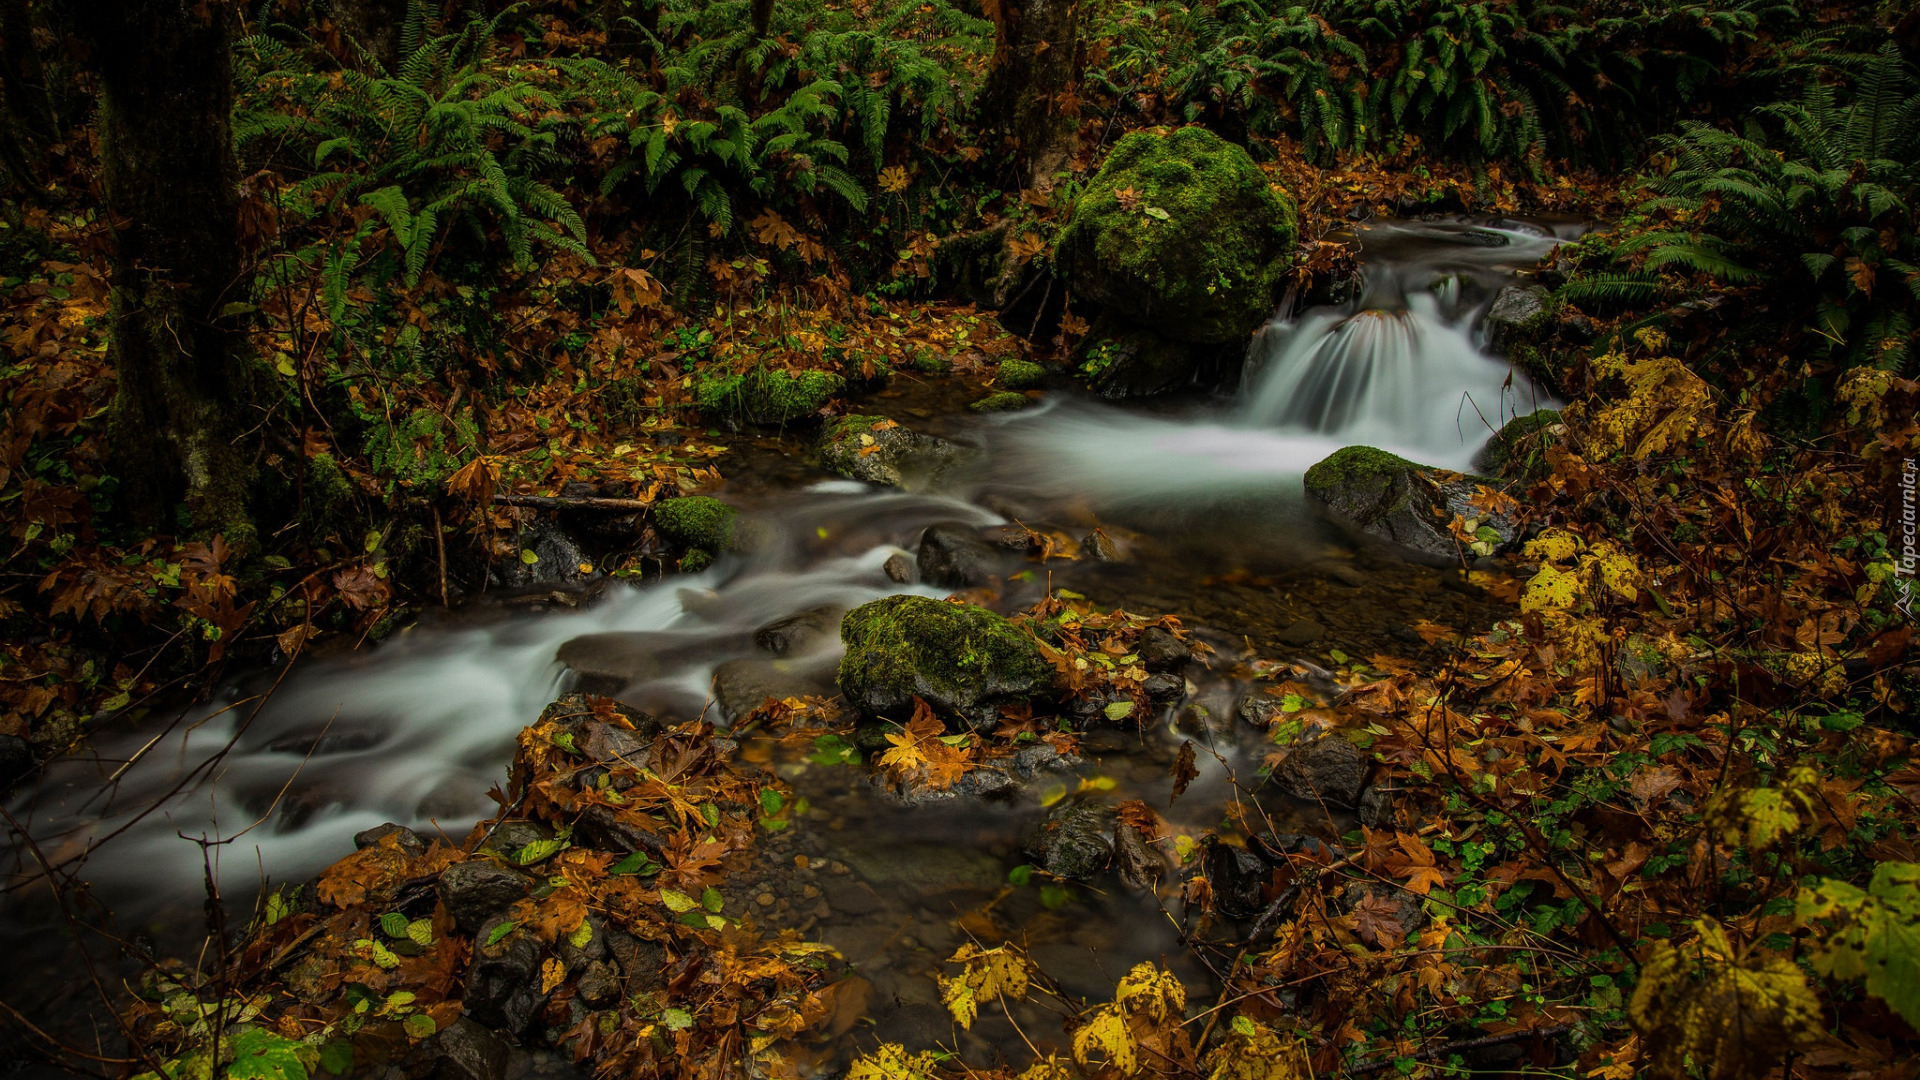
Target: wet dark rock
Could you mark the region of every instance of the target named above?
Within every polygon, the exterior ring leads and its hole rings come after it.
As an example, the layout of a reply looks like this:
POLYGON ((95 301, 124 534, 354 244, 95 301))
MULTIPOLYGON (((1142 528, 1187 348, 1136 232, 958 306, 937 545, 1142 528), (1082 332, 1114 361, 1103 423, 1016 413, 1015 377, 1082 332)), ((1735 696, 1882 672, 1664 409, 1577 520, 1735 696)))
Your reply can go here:
POLYGON ((1331 806, 1350 808, 1356 804, 1366 780, 1368 768, 1365 756, 1353 743, 1334 735, 1326 735, 1294 747, 1273 771, 1272 778, 1282 789, 1298 798, 1325 802, 1331 806))
POLYGON ((1152 396, 1180 389, 1193 383, 1201 361, 1195 344, 1169 339, 1154 332, 1115 321, 1102 321, 1083 343, 1079 356, 1079 369, 1090 389, 1111 400, 1152 396))
POLYGON ((620 853, 645 852, 657 859, 662 855, 662 842, 656 834, 630 821, 614 808, 596 804, 584 810, 575 825, 577 839, 587 846, 596 850, 620 853))
POLYGON ((883 904, 877 893, 865 883, 847 878, 836 878, 825 881, 821 887, 827 901, 836 914, 857 917, 879 911, 883 904))
POLYGON ((1070 803, 1063 803, 1026 838, 1023 849, 1041 869, 1059 878, 1080 881, 1088 880, 1106 869, 1113 856, 1112 831, 1116 820, 1112 808, 1070 803))
POLYGON ((1063 755, 1052 745, 1043 742, 1023 748, 1012 755, 1010 762, 1015 774, 1024 779, 1030 779, 1043 773, 1070 772, 1084 762, 1076 755, 1063 755))
POLYGON ((551 833, 546 827, 534 822, 522 820, 508 820, 497 825, 482 846, 482 850, 494 852, 511 861, 516 861, 515 855, 530 844, 551 839, 551 833))
POLYGON ((982 766, 969 771, 955 783, 954 789, 958 794, 969 797, 991 800, 1010 799, 1021 790, 1020 780, 1005 770, 992 766, 982 766))
POLYGON ((475 935, 492 917, 527 895, 530 882, 525 875, 488 860, 477 859, 451 865, 440 876, 436 889, 441 902, 462 932, 475 935))
POLYGON ((962 447, 938 438, 918 433, 880 416, 849 415, 827 425, 818 448, 823 466, 833 473, 854 480, 918 491, 933 486, 963 463, 968 455, 962 447))
POLYGON ((522 528, 518 538, 520 554, 495 563, 492 572, 497 584, 507 588, 531 588, 575 585, 594 577, 593 561, 584 554, 579 544, 561 526, 545 521, 535 521, 522 528))
POLYGON ((1517 537, 1517 522, 1509 515, 1490 515, 1472 505, 1479 486, 1499 482, 1424 466, 1371 447, 1351 446, 1336 452, 1308 470, 1303 481, 1309 502, 1335 523, 1368 540, 1387 544, 1412 560, 1439 566, 1456 566, 1511 545, 1517 537), (1457 517, 1489 530, 1489 537, 1465 549, 1448 531, 1448 523, 1457 517))
POLYGON ((389 836, 393 836, 398 847, 412 857, 426 853, 427 845, 409 828, 389 822, 355 834, 354 839, 356 850, 364 849, 378 844, 383 839, 389 836))
POLYGON ((664 947, 655 942, 638 938, 614 928, 609 928, 606 933, 607 949, 625 979, 635 991, 642 992, 660 989, 665 983, 664 969, 667 959, 664 947))
POLYGON ((645 755, 651 744, 651 738, 662 729, 661 723, 649 715, 621 707, 621 712, 637 730, 630 730, 599 721, 589 721, 583 724, 575 740, 577 748, 590 759, 599 762, 634 762, 645 755))
POLYGON ((745 644, 740 634, 724 634, 702 637, 656 632, 609 632, 578 636, 562 644, 556 652, 555 660, 572 671, 578 691, 610 697, 631 684, 663 677, 718 648, 735 649, 745 644))
POLYGON ((958 523, 936 523, 923 531, 918 548, 916 562, 919 579, 928 584, 945 588, 968 588, 986 584, 992 579, 1000 561, 998 552, 970 526, 958 523))
POLYGON ((766 624, 754 632, 753 641, 758 648, 777 657, 810 651, 835 637, 846 609, 837 605, 825 605, 796 613, 766 624))
POLYGON ((1204 856, 1203 864, 1208 880, 1212 886, 1214 902, 1219 910, 1230 918, 1241 919, 1252 918, 1261 914, 1266 905, 1262 892, 1271 874, 1268 863, 1247 849, 1214 841, 1204 856))
POLYGON ((607 929, 604 919, 595 915, 590 915, 587 920, 588 934, 585 944, 576 946, 570 936, 558 939, 553 946, 554 955, 562 962, 570 973, 582 972, 592 962, 605 959, 609 954, 606 933, 607 929))
POLYGON ((883 565, 883 571, 889 580, 899 584, 908 584, 914 580, 914 564, 904 554, 896 553, 887 558, 883 565))
POLYGON ((883 753, 893 745, 886 736, 893 734, 899 734, 902 730, 899 724, 881 723, 871 723, 857 726, 853 735, 853 745, 863 753, 883 753))
POLYGON ((620 987, 612 972, 604 962, 595 960, 589 962, 575 984, 576 996, 586 1005, 593 1008, 603 1008, 613 1003, 620 997, 620 987))
POLYGON ((518 1036, 530 1027, 544 1000, 540 990, 541 949, 536 938, 527 930, 515 928, 491 945, 487 944, 495 929, 506 920, 496 917, 483 927, 475 937, 473 952, 464 983, 463 1000, 466 1014, 482 1025, 518 1036))
POLYGON ((839 687, 848 700, 867 715, 903 718, 911 714, 914 698, 919 697, 943 717, 980 728, 998 723, 998 705, 1031 699, 1051 690, 1052 673, 1030 636, 999 615, 982 608, 944 603, 923 596, 899 595, 874 601, 850 611, 840 626, 846 650, 838 671, 839 687))
POLYGON ((1252 838, 1248 848, 1265 861, 1275 866, 1286 865, 1288 855, 1303 855, 1322 863, 1330 863, 1344 856, 1344 850, 1328 844, 1316 837, 1304 834, 1277 834, 1270 832, 1262 832, 1252 838))
POLYGON ((1146 841, 1136 828, 1118 823, 1113 832, 1115 866, 1122 881, 1132 888, 1150 893, 1156 890, 1167 869, 1166 859, 1146 841))
POLYGON ((1371 828, 1381 828, 1392 824, 1395 803, 1400 790, 1397 786, 1385 783, 1376 783, 1368 786, 1358 798, 1357 815, 1361 823, 1371 828))
POLYGON ((413 1057, 431 1062, 430 1077, 434 1080, 508 1080, 511 1048, 495 1034, 470 1018, 460 1017, 420 1045, 413 1057))
POLYGON ((1309 646, 1321 640, 1327 632, 1324 626, 1310 619, 1303 619, 1290 624, 1279 632, 1278 639, 1284 644, 1297 647, 1309 646))
POLYGON ((714 699, 724 719, 730 724, 767 701, 818 694, 825 690, 824 683, 814 676, 812 667, 788 660, 737 659, 722 663, 714 669, 712 684, 714 699))
POLYGON ((1135 654, 1139 656, 1141 663, 1150 671, 1178 672, 1183 669, 1192 657, 1191 647, 1170 631, 1158 626, 1153 626, 1143 631, 1135 645, 1135 654))
POLYGON ((1283 714, 1282 699, 1267 692, 1267 688, 1258 686, 1249 689, 1240 702, 1235 713, 1243 723, 1263 731, 1269 728, 1274 720, 1283 714))
POLYGON ((1186 694, 1186 681, 1180 676, 1165 672, 1152 674, 1142 683, 1142 688, 1151 700, 1162 703, 1177 701, 1186 694))
POLYGON ((31 745, 23 738, 13 735, 0 735, 0 791, 4 791, 32 771, 36 764, 31 745))
POLYGON ((1118 546, 1110 536, 1102 529, 1096 529, 1082 538, 1081 545, 1085 556, 1095 561, 1106 562, 1119 561, 1122 557, 1118 546))
POLYGON ((1538 334, 1551 324, 1554 312, 1553 296, 1545 287, 1538 285, 1510 285, 1497 294, 1485 318, 1485 325, 1491 342, 1497 347, 1538 334))

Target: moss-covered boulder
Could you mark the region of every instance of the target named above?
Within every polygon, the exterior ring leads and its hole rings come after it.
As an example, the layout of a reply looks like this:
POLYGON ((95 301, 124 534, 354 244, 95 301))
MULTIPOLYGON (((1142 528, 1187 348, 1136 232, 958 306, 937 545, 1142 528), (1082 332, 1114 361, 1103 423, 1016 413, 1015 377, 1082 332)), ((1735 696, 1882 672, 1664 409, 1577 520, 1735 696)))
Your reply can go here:
POLYGON ((1246 152, 1202 128, 1188 127, 1168 133, 1136 132, 1121 140, 1079 200, 1057 246, 1057 258, 1075 299, 1094 303, 1174 340, 1216 344, 1242 341, 1272 314, 1277 289, 1288 267, 1297 229, 1291 201, 1273 189, 1246 152))
POLYGON ((1032 399, 1023 394, 1011 391, 1002 391, 989 394, 969 404, 968 408, 974 412, 991 413, 1013 411, 1025 408, 1034 403, 1032 399))
POLYGON ((757 370, 739 374, 710 373, 701 377, 695 384, 696 404, 703 415, 711 420, 727 420, 774 426, 784 425, 812 418, 835 397, 845 391, 848 382, 842 375, 821 371, 790 372, 778 370, 757 370))
POLYGON ((1007 359, 999 363, 994 381, 1005 390, 1018 391, 1038 387, 1045 379, 1046 369, 1038 363, 1016 359, 1007 359))
POLYGON ((1492 512, 1476 503, 1481 486, 1499 486, 1495 479, 1465 475, 1419 464, 1372 447, 1353 446, 1340 449, 1308 470, 1303 481, 1309 502, 1335 523, 1367 539, 1390 545, 1411 559, 1434 565, 1458 565, 1509 547, 1517 539, 1516 522, 1511 514, 1492 512), (1464 523, 1469 537, 1465 542, 1455 539, 1449 525, 1457 518, 1464 523))
POLYGON ((818 447, 822 465, 831 472, 849 479, 912 490, 923 490, 939 481, 963 461, 967 453, 960 447, 938 438, 914 432, 883 416, 849 415, 827 424, 818 447))
POLYGON ((1544 475, 1547 470, 1545 451, 1557 443, 1563 430, 1560 411, 1552 409, 1541 409, 1525 416, 1516 417, 1504 424, 1476 457, 1475 467, 1490 475, 1506 478, 1529 479, 1544 475))
POLYGON ((661 535, 684 551, 680 564, 681 570, 693 572, 706 568, 717 555, 734 545, 737 510, 710 496, 688 496, 664 500, 654 507, 654 524, 661 535))
POLYGON ((846 650, 838 671, 839 689, 863 713, 905 721, 911 714, 917 696, 947 720, 974 727, 990 727, 998 722, 998 706, 1046 693, 1051 685, 1051 670, 1031 637, 1002 616, 976 606, 950 604, 917 595, 895 595, 860 606, 847 613, 839 631, 846 650))

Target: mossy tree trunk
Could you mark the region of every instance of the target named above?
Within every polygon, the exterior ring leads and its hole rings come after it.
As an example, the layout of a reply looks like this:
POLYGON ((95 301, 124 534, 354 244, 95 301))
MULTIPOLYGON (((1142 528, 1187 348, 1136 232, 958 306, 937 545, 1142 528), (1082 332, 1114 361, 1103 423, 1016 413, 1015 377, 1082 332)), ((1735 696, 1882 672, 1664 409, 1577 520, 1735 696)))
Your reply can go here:
POLYGON ((168 527, 183 505, 196 532, 223 534, 236 549, 250 548, 255 535, 246 504, 250 466, 238 442, 256 422, 243 327, 231 309, 248 298, 238 224, 238 167, 232 144, 230 46, 237 15, 235 0, 68 0, 100 86, 100 150, 106 210, 115 228, 111 347, 119 384, 109 415, 108 449, 122 504, 141 525, 168 527))
POLYGON ((1028 174, 1022 181, 1034 185, 1064 163, 1072 130, 1071 120, 1060 111, 1061 98, 1074 84, 1080 25, 1080 0, 998 0, 985 6, 996 27, 996 45, 992 66, 982 97, 983 120, 1016 140, 1028 174))

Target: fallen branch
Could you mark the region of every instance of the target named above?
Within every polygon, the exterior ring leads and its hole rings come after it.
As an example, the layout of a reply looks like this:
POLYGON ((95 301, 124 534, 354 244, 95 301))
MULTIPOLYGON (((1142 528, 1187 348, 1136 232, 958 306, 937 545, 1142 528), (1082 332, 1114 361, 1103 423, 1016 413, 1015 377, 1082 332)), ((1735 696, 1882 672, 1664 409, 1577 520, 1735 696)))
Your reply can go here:
POLYGON ((581 510, 612 512, 630 512, 646 510, 651 506, 651 502, 626 498, 545 496, 500 494, 496 493, 492 498, 492 503, 558 511, 581 510))

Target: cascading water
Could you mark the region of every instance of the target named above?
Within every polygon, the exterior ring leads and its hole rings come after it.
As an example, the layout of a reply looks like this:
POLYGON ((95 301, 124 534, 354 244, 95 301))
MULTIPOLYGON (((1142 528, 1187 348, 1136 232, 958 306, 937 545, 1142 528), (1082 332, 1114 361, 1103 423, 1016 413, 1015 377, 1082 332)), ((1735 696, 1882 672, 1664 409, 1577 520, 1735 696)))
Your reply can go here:
MULTIPOLYGON (((517 732, 588 668, 601 688, 676 721, 707 711, 715 672, 727 663, 757 665, 793 685, 826 688, 840 649, 832 635, 776 663, 755 649, 755 627, 808 608, 849 606, 902 590, 883 569, 932 522, 1085 521, 1164 511, 1181 519, 1165 542, 1184 563, 1197 535, 1232 531, 1222 506, 1266 515, 1253 542, 1271 550, 1272 536, 1296 533, 1300 474, 1340 446, 1364 442, 1436 465, 1463 468, 1501 421, 1543 403, 1523 377, 1479 348, 1476 325, 1497 287, 1557 242, 1539 229, 1387 224, 1363 231, 1367 282, 1351 303, 1280 317, 1258 338, 1239 400, 1150 415, 1077 399, 1005 418, 969 421, 989 460, 979 487, 965 493, 908 495, 835 480, 781 493, 745 510, 758 541, 751 553, 726 555, 705 572, 636 588, 615 583, 581 610, 452 617, 415 627, 376 649, 299 664, 276 684, 270 672, 231 689, 220 701, 146 730, 101 739, 93 754, 58 763, 11 808, 54 861, 112 838, 88 859, 83 875, 123 914, 151 924, 198 905, 204 839, 232 841, 209 848, 228 896, 245 895, 259 880, 298 880, 348 851, 353 833, 390 820, 458 838, 495 808, 486 791, 502 781, 517 732)), ((988 865, 960 867, 991 894, 1037 804, 1019 812, 858 810, 862 839, 828 837, 829 849, 877 887, 900 852, 966 851, 988 865)), ((1086 897, 1066 962, 1094 950, 1124 971, 1129 959, 1180 952, 1164 921, 1111 898, 1086 897)), ((850 952, 900 934, 851 917, 813 929, 850 952)), ((1210 769, 1176 811, 1215 821, 1226 781, 1210 769)), ((1239 688, 1226 679, 1201 675, 1188 702, 1230 716, 1239 688)), ((915 918, 923 941, 944 932, 946 914, 929 920, 909 888, 873 919, 915 918)), ((1129 789, 1165 806, 1165 765, 1137 762, 1129 789)), ((788 775, 820 796, 858 801, 845 776, 788 775)), ((1031 602, 1048 582, 1045 573, 1010 579, 1004 604, 1031 602)), ((1104 571, 1060 566, 1053 584, 1104 571)), ((1185 603, 1144 597, 1148 609, 1181 610, 1185 603)), ((31 935, 45 911, 14 926, 31 935)))

